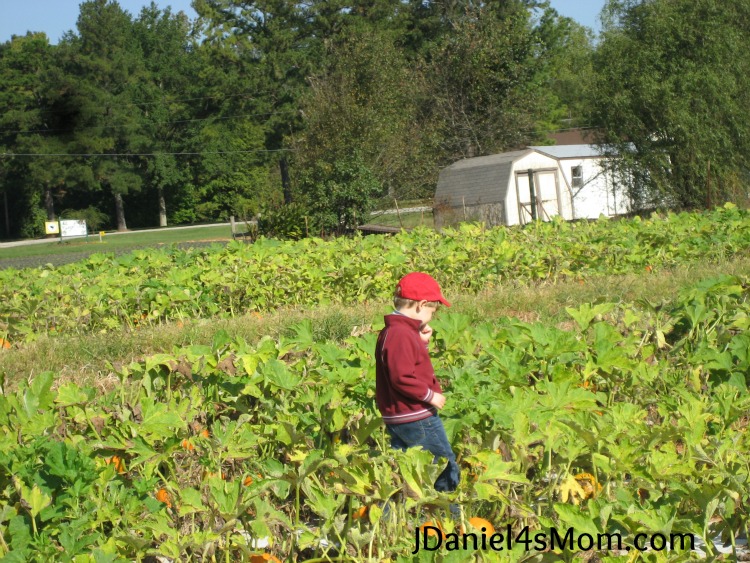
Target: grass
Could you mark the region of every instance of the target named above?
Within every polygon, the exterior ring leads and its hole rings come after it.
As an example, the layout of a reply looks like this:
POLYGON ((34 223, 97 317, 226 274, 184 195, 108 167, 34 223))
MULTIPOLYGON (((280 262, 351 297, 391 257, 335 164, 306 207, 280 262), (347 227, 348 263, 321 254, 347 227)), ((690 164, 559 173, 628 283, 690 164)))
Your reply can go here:
POLYGON ((52 238, 49 242, 4 248, 0 248, 0 259, 29 257, 88 252, 111 252, 146 246, 155 246, 162 244, 182 243, 202 241, 225 240, 231 240, 231 231, 228 225, 204 227, 188 227, 170 230, 142 231, 144 232, 109 233, 105 234, 100 243, 98 234, 89 236, 88 241, 84 239, 75 239, 61 243, 52 238))
MULTIPOLYGON (((262 315, 255 313, 227 319, 206 319, 152 326, 144 326, 132 332, 125 330, 119 333, 43 337, 19 348, 0 350, 0 374, 4 374, 10 384, 43 371, 52 371, 59 374, 58 381, 75 381, 88 385, 100 383, 111 377, 113 367, 159 352, 171 352, 173 348, 195 344, 210 345, 216 331, 224 330, 234 337, 240 337, 249 342, 255 342, 266 335, 276 337, 290 334, 290 327, 306 319, 311 319, 314 334, 321 339, 341 339, 350 334, 360 334, 367 331, 391 309, 386 295, 381 302, 348 306, 334 305, 309 309, 284 308, 262 315)), ((632 303, 642 299, 658 302, 674 298, 680 289, 702 280, 724 274, 750 276, 750 258, 736 258, 731 261, 720 263, 701 261, 672 269, 620 276, 593 277, 582 280, 568 280, 531 286, 509 285, 490 288, 476 295, 448 295, 454 305, 449 311, 469 315, 477 319, 493 319, 509 316, 528 322, 538 321, 569 329, 573 325, 565 308, 600 301, 632 303)))
POLYGON ((433 215, 431 210, 423 213, 419 212, 403 213, 400 214, 400 221, 398 214, 385 214, 371 217, 367 224, 376 225, 411 228, 422 225, 430 228, 434 227, 433 215))

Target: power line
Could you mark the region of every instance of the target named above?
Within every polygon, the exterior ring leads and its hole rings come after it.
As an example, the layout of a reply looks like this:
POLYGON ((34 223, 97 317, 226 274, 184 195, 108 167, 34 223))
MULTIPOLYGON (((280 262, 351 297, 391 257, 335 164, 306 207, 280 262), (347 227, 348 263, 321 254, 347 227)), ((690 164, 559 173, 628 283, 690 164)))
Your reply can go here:
POLYGON ((145 153, 0 153, 0 157, 88 157, 122 157, 129 156, 133 157, 150 156, 164 156, 168 155, 181 156, 190 156, 216 154, 240 154, 261 153, 294 152, 293 149, 255 149, 253 150, 211 151, 189 152, 167 152, 145 153))
MULTIPOLYGON (((270 112, 254 114, 239 114, 230 116, 210 117, 168 121, 150 122, 146 122, 145 126, 173 124, 217 120, 225 120, 246 117, 264 117, 287 114, 296 113, 296 110, 285 110, 287 111, 270 112)), ((111 129, 129 127, 134 126, 131 124, 120 124, 118 125, 87 126, 70 129, 52 129, 22 130, 16 131, 0 130, 0 134, 27 134, 40 133, 67 132, 71 133, 79 131, 111 129)))
MULTIPOLYGON (((225 95, 205 96, 189 98, 175 99, 163 98, 160 100, 149 102, 130 102, 126 101, 120 102, 122 105, 131 106, 129 105, 140 106, 163 104, 170 104, 193 101, 212 99, 227 99, 240 97, 247 98, 257 98, 266 94, 273 93, 275 90, 266 90, 261 92, 249 93, 245 93, 230 95, 225 95)), ((43 108, 44 110, 49 111, 49 108, 43 108)))

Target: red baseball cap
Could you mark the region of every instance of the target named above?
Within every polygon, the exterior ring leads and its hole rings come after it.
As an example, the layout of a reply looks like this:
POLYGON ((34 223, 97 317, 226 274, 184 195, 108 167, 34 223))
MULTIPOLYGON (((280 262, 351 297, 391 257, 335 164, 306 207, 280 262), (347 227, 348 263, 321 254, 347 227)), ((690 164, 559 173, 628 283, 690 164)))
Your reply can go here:
POLYGON ((450 308, 450 304, 442 295, 440 286, 436 280, 428 274, 420 272, 412 272, 403 277, 397 284, 397 292, 400 297, 417 301, 437 301, 450 308))

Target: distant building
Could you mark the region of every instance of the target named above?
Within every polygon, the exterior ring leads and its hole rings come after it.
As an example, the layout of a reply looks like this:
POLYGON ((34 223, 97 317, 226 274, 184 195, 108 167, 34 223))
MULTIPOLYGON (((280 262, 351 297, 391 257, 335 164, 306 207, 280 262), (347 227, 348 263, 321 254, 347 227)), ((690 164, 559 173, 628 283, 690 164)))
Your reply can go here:
POLYGON ((436 228, 464 220, 484 222, 489 225, 508 225, 527 224, 534 217, 546 221, 557 215, 567 220, 619 215, 630 212, 630 202, 620 188, 616 186, 605 166, 606 159, 593 144, 532 146, 522 150, 461 160, 441 170, 435 194, 433 211, 436 228), (535 206, 533 210, 529 178, 534 189, 535 206))
POLYGON ((548 134, 549 139, 554 142, 554 145, 568 145, 591 144, 594 140, 595 129, 590 128, 572 128, 558 131, 548 134))

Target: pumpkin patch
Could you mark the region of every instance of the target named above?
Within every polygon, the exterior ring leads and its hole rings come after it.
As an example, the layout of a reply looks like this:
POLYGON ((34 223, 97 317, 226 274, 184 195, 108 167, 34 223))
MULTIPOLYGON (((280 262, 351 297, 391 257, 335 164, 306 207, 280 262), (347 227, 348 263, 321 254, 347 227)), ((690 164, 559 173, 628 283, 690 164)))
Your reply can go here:
MULTIPOLYGON (((467 533, 533 533, 550 528, 621 533, 630 549, 635 533, 663 530, 697 535, 710 549, 717 534, 738 541, 748 524, 750 454, 748 374, 750 370, 750 278, 718 274, 671 295, 635 302, 594 302, 569 306, 560 324, 505 317, 490 321, 468 312, 442 310, 431 322, 433 365, 449 399, 440 414, 463 473, 456 493, 439 493, 432 488, 440 468, 427 451, 393 449, 374 405, 374 346, 383 316, 335 341, 320 335, 315 319, 301 320, 285 332, 251 342, 219 329, 208 345, 189 344, 112 367, 109 377, 117 382, 109 391, 40 369, 0 395, 0 556, 19 561, 95 560, 246 561, 421 561, 432 555, 413 556, 415 533, 426 529, 432 543, 461 529, 467 533), (459 504, 463 516, 455 522, 446 517, 450 503, 459 504)), ((93 257, 76 267, 55 268, 46 281, 65 271, 81 295, 78 301, 53 283, 49 300, 87 311, 86 330, 114 330, 136 314, 141 324, 228 313, 231 307, 269 309, 293 295, 303 304, 325 299, 383 299, 393 278, 406 269, 435 267, 458 296, 470 296, 482 283, 499 284, 511 279, 552 283, 555 276, 596 275, 609 269, 643 275, 646 263, 665 268, 704 250, 713 235, 717 254, 749 246, 748 214, 729 208, 702 214, 598 224, 542 224, 514 232, 467 225, 442 234, 410 232, 383 240, 301 241, 298 246, 268 241, 201 252, 147 251, 127 257, 93 257), (675 237, 673 246, 628 253, 612 241, 660 241, 662 231, 675 237), (547 237, 545 253, 535 248, 536 237, 547 237), (246 268, 256 276, 251 283, 242 276, 246 268), (119 271, 134 269, 132 281, 119 271), (88 307, 95 294, 101 307, 88 307)), ((543 554, 549 560, 620 560, 631 556, 605 549, 593 554, 573 546, 543 554)), ((20 319, 17 308, 1 310, 0 323, 13 325, 10 340, 40 330, 33 319, 20 319)), ((492 560, 497 555, 472 549, 459 554, 435 553, 434 561, 492 560)), ((688 560, 687 550, 676 548, 646 554, 654 563, 688 560)), ((519 561, 528 556, 522 546, 496 560, 519 561)), ((60 313, 50 313, 59 328, 65 321, 60 313)), ((27 298, 35 290, 21 282, 27 298)))

